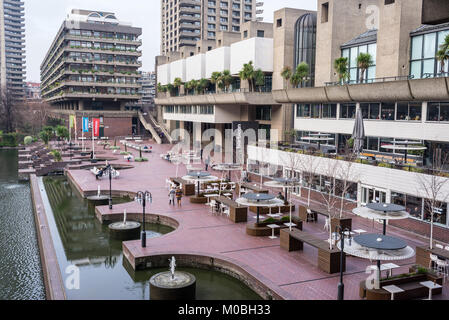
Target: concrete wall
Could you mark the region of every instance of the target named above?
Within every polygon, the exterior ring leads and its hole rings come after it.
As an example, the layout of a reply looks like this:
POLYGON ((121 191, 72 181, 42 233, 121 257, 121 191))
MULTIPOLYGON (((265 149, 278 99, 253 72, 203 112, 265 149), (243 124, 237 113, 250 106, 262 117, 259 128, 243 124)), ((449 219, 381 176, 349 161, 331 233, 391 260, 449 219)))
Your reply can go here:
POLYGON ((231 46, 231 73, 236 75, 240 72, 243 67, 243 65, 253 60, 253 65, 256 70, 260 68, 265 72, 273 72, 273 39, 265 38, 252 38, 247 40, 246 40, 235 43, 231 46))
POLYGON ((197 79, 205 78, 206 74, 206 54, 197 54, 197 55, 190 57, 186 59, 186 77, 185 81, 187 82, 191 80, 199 80, 197 79))
POLYGON ((182 59, 171 63, 170 66, 170 83, 173 83, 175 78, 180 78, 184 83, 186 80, 186 59, 182 59))
POLYGON ((170 64, 164 64, 157 67, 157 79, 158 83, 161 83, 161 85, 166 85, 170 83, 171 83, 170 78, 170 64))
POLYGON ((210 78, 213 72, 221 72, 225 70, 230 70, 230 58, 231 50, 229 46, 224 46, 226 47, 221 47, 206 53, 206 64, 205 77, 210 78))

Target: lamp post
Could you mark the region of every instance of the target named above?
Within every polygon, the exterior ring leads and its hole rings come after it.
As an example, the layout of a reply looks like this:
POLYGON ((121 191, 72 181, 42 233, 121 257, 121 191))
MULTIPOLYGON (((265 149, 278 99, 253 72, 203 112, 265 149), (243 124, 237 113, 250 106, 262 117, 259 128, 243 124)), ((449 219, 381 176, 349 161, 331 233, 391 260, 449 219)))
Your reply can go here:
POLYGON ((145 212, 146 202, 149 201, 149 203, 152 203, 152 195, 150 192, 146 191, 145 192, 139 191, 135 199, 138 203, 142 205, 143 209, 143 229, 141 234, 142 248, 146 248, 146 240, 145 221, 145 212))
POLYGON ((348 238, 351 244, 352 239, 351 232, 352 231, 348 228, 343 228, 339 225, 337 225, 336 228, 336 232, 340 234, 341 247, 340 250, 341 250, 340 255, 340 281, 338 285, 338 300, 344 300, 344 285, 343 280, 344 270, 343 272, 344 243, 345 236, 348 236, 348 238))
POLYGON ((106 168, 107 172, 108 172, 109 180, 109 209, 111 210, 113 209, 112 198, 112 167, 109 163, 106 168))

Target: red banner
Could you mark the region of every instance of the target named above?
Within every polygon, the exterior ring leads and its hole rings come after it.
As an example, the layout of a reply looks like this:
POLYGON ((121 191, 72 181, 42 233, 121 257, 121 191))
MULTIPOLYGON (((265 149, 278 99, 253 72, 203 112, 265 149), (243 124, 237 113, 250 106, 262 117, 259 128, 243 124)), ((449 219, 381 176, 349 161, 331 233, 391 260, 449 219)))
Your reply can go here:
POLYGON ((93 131, 94 137, 99 137, 100 120, 101 119, 95 118, 92 119, 93 123, 93 131))

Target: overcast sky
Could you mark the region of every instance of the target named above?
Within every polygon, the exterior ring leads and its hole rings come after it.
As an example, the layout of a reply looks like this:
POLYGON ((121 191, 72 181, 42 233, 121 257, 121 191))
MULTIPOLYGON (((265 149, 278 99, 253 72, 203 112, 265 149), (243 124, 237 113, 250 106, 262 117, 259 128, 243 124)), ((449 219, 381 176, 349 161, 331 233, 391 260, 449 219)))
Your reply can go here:
MULTIPOLYGON (((76 8, 114 12, 119 20, 130 22, 135 26, 143 29, 142 38, 143 42, 142 71, 154 71, 154 57, 160 53, 160 0, 25 0, 26 40, 27 81, 40 81, 40 65, 64 19, 71 8, 76 8)), ((316 9, 316 1, 310 0, 264 0, 264 21, 272 23, 273 11, 285 7, 309 9, 316 9)))

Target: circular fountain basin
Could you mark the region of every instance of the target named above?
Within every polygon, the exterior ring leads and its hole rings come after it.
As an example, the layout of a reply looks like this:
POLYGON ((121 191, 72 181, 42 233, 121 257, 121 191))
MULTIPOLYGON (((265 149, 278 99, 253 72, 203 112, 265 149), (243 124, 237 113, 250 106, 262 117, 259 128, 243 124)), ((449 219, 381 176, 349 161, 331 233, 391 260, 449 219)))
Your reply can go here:
POLYGON ((127 221, 125 225, 123 222, 119 222, 113 223, 109 225, 109 230, 111 237, 117 240, 127 241, 128 240, 134 240, 139 239, 140 235, 141 224, 139 222, 131 221, 127 221))
POLYGON ((99 195, 101 196, 96 195, 95 196, 91 196, 87 197, 87 200, 95 206, 107 205, 109 202, 109 196, 105 195, 99 195))
POLYGON ((195 276, 189 273, 180 271, 175 271, 173 279, 170 271, 155 274, 150 280, 150 300, 195 300, 196 294, 196 280, 195 276))

